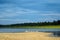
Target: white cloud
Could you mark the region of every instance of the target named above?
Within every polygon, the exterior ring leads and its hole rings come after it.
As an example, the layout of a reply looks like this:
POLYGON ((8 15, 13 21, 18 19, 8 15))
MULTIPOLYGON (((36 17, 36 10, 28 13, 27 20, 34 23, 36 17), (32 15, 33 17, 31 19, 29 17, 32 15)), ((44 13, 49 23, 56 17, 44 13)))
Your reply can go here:
MULTIPOLYGON (((2 8, 0 12, 0 15, 1 13, 0 18, 3 17, 12 17, 17 16, 23 14, 28 14, 31 13, 29 14, 33 13, 37 13, 38 11, 27 9, 18 7, 14 7, 14 5, 9 7, 8 5, 8 8, 6 4, 3 8, 2 6, 3 10, 2 8), (5 9, 5 7, 6 7, 6 8, 5 9)), ((0 4, 0 6, 1 6, 1 5, 0 4)))
POLYGON ((28 22, 26 23, 33 22, 32 20, 24 19, 0 19, 0 21, 3 23, 0 23, 0 24, 10 24, 21 23, 25 23, 28 22), (6 22, 7 22, 8 23, 6 23, 6 22))
POLYGON ((7 9, 2 9, 4 10, 0 12, 1 13, 0 18, 8 17, 12 17, 19 16, 22 14, 23 15, 34 15, 39 16, 37 15, 48 16, 60 16, 60 14, 52 11, 39 11, 27 9, 21 8, 9 8, 7 9))
MULTIPOLYGON (((7 21, 10 22, 11 24, 12 22, 15 23, 15 22, 18 22, 19 23, 19 22, 36 22, 36 21, 42 21, 42 20, 44 21, 44 19, 48 21, 48 20, 58 20, 60 16, 60 13, 57 10, 59 10, 59 9, 55 9, 55 8, 53 8, 55 6, 51 7, 52 10, 50 10, 50 8, 49 9, 46 7, 48 3, 59 3, 60 2, 59 0, 6 0, 6 1, 9 1, 10 3, 8 3, 8 2, 6 3, 6 2, 4 4, 2 3, 2 4, 0 4, 0 22, 4 23, 7 22, 7 21), (48 10, 50 10, 49 12, 48 10), (56 10, 55 12, 54 10, 56 10), (55 16, 53 17, 53 16, 55 16), (31 9, 30 9, 31 8, 31 9), (52 8, 53 8, 53 9, 52 8), (48 9, 48 10, 47 9, 48 9), (18 17, 18 18, 17 18, 18 17), (38 20, 37 19, 38 19, 38 20)), ((49 8, 51 5, 48 5, 49 8)), ((56 7, 57 8, 57 7, 56 7)), ((8 23, 7 24, 8 24, 8 23)))

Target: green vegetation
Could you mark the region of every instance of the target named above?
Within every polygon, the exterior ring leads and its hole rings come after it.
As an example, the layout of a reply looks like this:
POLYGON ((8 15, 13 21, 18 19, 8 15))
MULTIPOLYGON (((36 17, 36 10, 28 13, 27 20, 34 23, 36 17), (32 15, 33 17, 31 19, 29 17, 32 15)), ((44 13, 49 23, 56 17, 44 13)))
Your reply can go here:
POLYGON ((60 28, 60 25, 47 25, 49 26, 45 25, 47 26, 16 26, 4 27, 0 27, 3 28, 60 28))
MULTIPOLYGON (((60 28, 60 25, 47 25, 49 26, 45 25, 47 26, 21 26, 23 27, 19 26, 15 26, 11 28, 59 28, 60 28)), ((10 28, 12 27, 8 27, 10 28)))
POLYGON ((31 23, 26 23, 16 24, 4 25, 0 25, 0 28, 60 28, 60 20, 56 21, 50 22, 43 22, 31 23))

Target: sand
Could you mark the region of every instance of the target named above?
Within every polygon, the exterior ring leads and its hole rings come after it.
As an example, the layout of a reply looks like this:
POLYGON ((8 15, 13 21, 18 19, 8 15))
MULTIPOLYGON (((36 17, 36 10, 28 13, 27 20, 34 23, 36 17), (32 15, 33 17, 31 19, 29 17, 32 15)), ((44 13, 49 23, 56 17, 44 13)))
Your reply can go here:
POLYGON ((53 33, 51 33, 39 32, 25 32, 21 33, 0 33, 0 40, 60 40, 60 37, 53 37, 49 36, 53 33))

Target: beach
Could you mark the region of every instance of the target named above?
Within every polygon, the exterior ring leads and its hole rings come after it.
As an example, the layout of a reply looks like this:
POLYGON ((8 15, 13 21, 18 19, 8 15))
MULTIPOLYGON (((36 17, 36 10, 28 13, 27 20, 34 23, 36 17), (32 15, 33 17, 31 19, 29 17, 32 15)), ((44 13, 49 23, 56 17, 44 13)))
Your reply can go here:
POLYGON ((0 33, 0 40, 60 40, 60 37, 55 37, 49 36, 53 33, 40 32, 21 32, 19 33, 0 33))

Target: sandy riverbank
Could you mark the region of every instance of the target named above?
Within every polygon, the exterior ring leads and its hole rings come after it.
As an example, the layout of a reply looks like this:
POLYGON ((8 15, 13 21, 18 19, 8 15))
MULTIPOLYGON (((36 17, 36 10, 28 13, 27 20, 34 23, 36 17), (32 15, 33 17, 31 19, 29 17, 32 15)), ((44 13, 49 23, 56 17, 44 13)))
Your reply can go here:
POLYGON ((49 37, 49 33, 50 35, 51 33, 39 32, 25 32, 21 33, 0 33, 0 40, 60 40, 60 37, 49 37))

